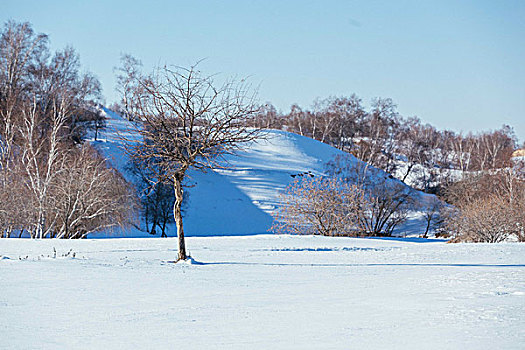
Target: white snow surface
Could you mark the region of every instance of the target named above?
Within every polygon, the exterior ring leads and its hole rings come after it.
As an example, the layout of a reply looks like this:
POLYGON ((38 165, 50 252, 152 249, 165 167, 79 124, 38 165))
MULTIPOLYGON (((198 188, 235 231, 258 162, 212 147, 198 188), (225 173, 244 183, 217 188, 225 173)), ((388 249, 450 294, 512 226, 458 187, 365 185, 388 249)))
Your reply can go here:
MULTIPOLYGON (((243 150, 231 155, 225 155, 225 163, 229 169, 210 170, 205 173, 189 170, 189 199, 184 215, 184 233, 189 236, 212 236, 258 234, 268 232, 272 223, 271 215, 278 205, 279 195, 286 186, 294 180, 293 176, 310 172, 314 176, 324 175, 326 168, 326 163, 338 155, 345 155, 357 166, 360 160, 333 147, 310 138, 279 130, 269 130, 264 133, 264 139, 248 144, 243 150)), ((104 109, 108 118, 107 128, 100 132, 99 141, 93 143, 108 159, 110 163, 125 175, 129 180, 133 181, 125 169, 127 158, 122 147, 122 140, 118 135, 124 135, 128 138, 133 138, 129 122, 111 110, 104 109)), ((423 222, 421 216, 413 215, 411 220, 397 230, 398 235, 416 235, 422 233, 423 222)), ((113 232, 112 237, 147 237, 147 233, 135 229, 113 232)), ((381 170, 370 167, 371 176, 387 178, 387 181, 400 181, 396 179, 388 179, 388 175, 381 170)), ((414 190, 414 195, 423 200, 430 196, 414 190)), ((90 237, 106 237, 109 233, 103 232, 90 237)), ((167 233, 172 236, 177 233, 173 227, 167 233)))
POLYGON ((194 259, 188 263, 171 263, 176 256, 176 239, 165 239, 53 240, 0 239, 0 349, 11 349, 279 349, 522 349, 525 342, 525 244, 447 244, 439 241, 387 239, 337 238, 310 236, 255 235, 239 237, 190 237, 186 242, 194 259))

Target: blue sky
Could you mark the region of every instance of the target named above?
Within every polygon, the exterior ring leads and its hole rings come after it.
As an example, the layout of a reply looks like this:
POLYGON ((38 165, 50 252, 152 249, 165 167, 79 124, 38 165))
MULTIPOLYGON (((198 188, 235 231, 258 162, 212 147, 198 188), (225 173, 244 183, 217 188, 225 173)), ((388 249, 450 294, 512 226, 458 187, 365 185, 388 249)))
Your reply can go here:
POLYGON ((208 73, 218 73, 222 76, 250 77, 253 83, 260 86, 259 95, 262 102, 269 101, 285 112, 293 102, 307 107, 318 97, 356 93, 368 103, 373 97, 392 97, 405 117, 416 115, 434 126, 460 131, 478 131, 498 128, 503 124, 512 124, 521 142, 525 140, 525 1, 422 1, 143 1, 44 1, 0 0, 0 22, 12 19, 31 22, 37 32, 49 33, 53 49, 70 44, 78 50, 84 67, 96 74, 103 84, 104 94, 108 103, 117 99, 113 68, 119 64, 120 53, 129 53, 142 60, 147 67, 167 63, 188 66, 205 57, 200 69, 208 73))

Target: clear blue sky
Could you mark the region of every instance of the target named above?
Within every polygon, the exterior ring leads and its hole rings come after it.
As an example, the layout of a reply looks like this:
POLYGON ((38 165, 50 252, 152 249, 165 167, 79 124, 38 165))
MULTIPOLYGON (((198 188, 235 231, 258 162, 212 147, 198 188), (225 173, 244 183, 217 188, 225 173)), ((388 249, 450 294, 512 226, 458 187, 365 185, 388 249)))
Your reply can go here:
POLYGON ((113 68, 119 64, 120 53, 130 53, 143 61, 148 68, 161 62, 186 66, 206 57, 200 68, 207 73, 219 73, 223 76, 250 76, 254 84, 260 84, 259 95, 262 102, 269 101, 285 112, 293 102, 308 108, 316 97, 356 93, 367 102, 377 96, 393 98, 404 116, 416 115, 439 128, 468 131, 475 131, 499 128, 503 123, 513 125, 521 142, 525 141, 525 1, 488 0, 456 1, 305 1, 114 1, 0 0, 0 21, 11 19, 31 22, 36 31, 50 34, 52 48, 61 48, 69 44, 77 49, 84 67, 96 74, 103 84, 107 103, 117 100, 113 68))

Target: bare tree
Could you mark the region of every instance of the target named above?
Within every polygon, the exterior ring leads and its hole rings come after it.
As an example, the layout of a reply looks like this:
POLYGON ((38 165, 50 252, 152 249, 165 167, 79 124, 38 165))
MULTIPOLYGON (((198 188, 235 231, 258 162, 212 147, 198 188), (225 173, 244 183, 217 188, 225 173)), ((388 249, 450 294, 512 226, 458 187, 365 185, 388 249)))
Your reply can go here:
MULTIPOLYGON (((126 168, 134 177, 133 183, 135 184, 137 195, 140 199, 141 205, 141 213, 146 225, 146 231, 155 236, 157 227, 161 228, 161 237, 167 237, 166 230, 167 224, 173 222, 173 208, 175 200, 171 179, 161 179, 157 178, 158 172, 155 168, 155 162, 148 160, 140 162, 133 158, 126 168)), ((185 191, 184 195, 186 198, 189 192, 185 191)), ((184 202, 187 204, 187 197, 184 202)))
POLYGON ((79 76, 79 69, 78 56, 71 47, 57 52, 50 61, 40 60, 34 69, 24 101, 20 103, 21 115, 21 122, 18 127, 19 145, 21 152, 20 160, 27 176, 29 186, 36 199, 37 211, 34 234, 38 238, 43 238, 51 232, 54 224, 54 219, 47 223, 46 220, 49 216, 46 212, 54 210, 49 205, 49 189, 54 180, 55 176, 66 168, 64 154, 72 142, 80 141, 80 133, 78 119, 79 111, 83 110, 93 102, 90 98, 97 98, 99 93, 98 82, 89 75, 79 76))
POLYGON ((395 181, 388 181, 383 178, 373 184, 368 184, 365 189, 368 200, 368 206, 363 210, 363 214, 360 219, 360 224, 369 235, 378 236, 391 236, 395 228, 406 220, 408 212, 412 207, 413 202, 410 191, 402 184, 395 181))
POLYGON ((86 144, 79 150, 71 151, 66 158, 68 166, 58 173, 51 190, 53 194, 51 201, 56 218, 54 228, 51 235, 54 238, 84 238, 91 233, 120 226, 125 226, 132 222, 132 214, 136 207, 133 194, 129 185, 115 169, 108 168, 104 159, 90 146, 86 144))
POLYGON ((449 146, 452 151, 452 156, 457 168, 463 172, 469 171, 471 167, 472 158, 476 142, 476 138, 471 135, 466 136, 466 137, 461 134, 455 135, 449 139, 449 146))
POLYGON ((211 77, 202 75, 194 66, 189 69, 165 66, 154 70, 151 75, 143 75, 139 73, 137 61, 125 56, 120 81, 127 84, 120 89, 132 93, 126 96, 129 114, 137 121, 135 132, 141 136, 140 140, 126 140, 127 151, 131 157, 140 160, 151 160, 159 171, 159 178, 171 178, 174 184, 175 200, 173 211, 178 237, 178 261, 189 258, 186 252, 181 208, 183 201, 183 183, 188 169, 204 170, 224 166, 222 155, 236 150, 259 137, 259 129, 247 127, 258 111, 253 94, 246 82, 228 81, 218 87, 211 77))
MULTIPOLYGON (((11 235, 13 231, 39 238, 63 236, 58 227, 63 217, 59 208, 64 198, 59 195, 64 176, 74 170, 73 165, 83 160, 90 164, 84 153, 78 151, 86 130, 90 127, 100 96, 100 85, 97 79, 88 73, 81 74, 78 55, 69 47, 51 54, 48 47, 47 35, 33 33, 30 23, 17 23, 9 20, 0 34, 0 191, 2 197, 0 208, 0 230, 6 235, 11 235)), ((100 216, 95 215, 88 220, 84 217, 83 222, 85 227, 100 223, 100 216)), ((91 197, 81 199, 85 205, 91 205, 89 201, 99 201, 95 194, 102 195, 103 191, 91 192, 91 197)), ((103 188, 112 186, 110 182, 96 183, 103 188)), ((97 181, 110 181, 109 177, 98 177, 97 181)), ((80 190, 83 179, 75 179, 80 190)))
POLYGON ((259 111, 250 123, 249 125, 257 128, 272 129, 282 129, 283 125, 283 117, 271 103, 268 102, 260 106, 259 111))
POLYGON ((445 207, 443 202, 436 197, 427 197, 424 202, 422 207, 423 215, 426 224, 425 231, 422 235, 422 238, 427 238, 429 233, 432 228, 439 229, 443 224, 443 220, 442 213, 445 207))
POLYGON ((47 52, 47 36, 43 34, 36 34, 29 23, 20 23, 13 21, 7 21, 0 36, 0 168, 2 176, 2 185, 7 186, 7 173, 11 167, 14 155, 15 140, 17 135, 17 125, 19 125, 20 108, 22 105, 31 80, 31 71, 47 52))
POLYGON ((347 147, 352 148, 353 146, 353 138, 358 135, 362 127, 363 119, 367 114, 362 106, 362 100, 357 95, 353 94, 349 97, 340 97, 331 99, 328 109, 338 117, 337 122, 335 127, 335 131, 333 145, 342 150, 346 150, 347 147))
POLYGON ((302 136, 306 136, 307 125, 307 119, 308 113, 302 110, 300 106, 294 103, 291 107, 290 113, 286 117, 288 120, 288 131, 297 133, 302 136))
POLYGON ((23 172, 19 169, 12 169, 8 172, 6 172, 5 183, 0 186, 0 237, 11 237, 18 232, 19 235, 33 224, 32 220, 35 206, 32 196, 26 185, 23 172))
POLYGON ((514 168, 507 168, 491 173, 474 173, 448 187, 446 193, 446 199, 456 207, 455 215, 449 215, 446 219, 449 230, 457 235, 457 241, 490 242, 499 242, 513 236, 520 241, 524 239, 525 221, 525 180, 522 170, 514 168))
POLYGON ((294 180, 281 195, 281 205, 274 215, 274 224, 272 228, 275 232, 282 233, 309 234, 315 234, 328 236, 341 235, 359 235, 358 223, 365 200, 363 191, 356 186, 346 183, 335 177, 312 177, 308 176, 294 180))
POLYGON ((313 110, 310 116, 313 124, 318 131, 312 137, 324 143, 329 143, 332 139, 333 134, 337 126, 337 122, 339 121, 339 117, 337 113, 329 108, 331 103, 329 99, 322 100, 318 99, 314 101, 313 110))
POLYGON ((396 179, 384 172, 352 157, 350 154, 346 156, 337 156, 326 164, 327 172, 332 176, 341 178, 345 183, 354 184, 363 191, 366 199, 360 212, 359 225, 365 234, 377 236, 391 236, 396 226, 405 221, 409 210, 413 208, 413 190, 396 179))
POLYGON ((512 236, 522 240, 524 227, 523 212, 516 207, 508 203, 504 198, 496 196, 487 196, 489 197, 477 199, 462 206, 457 214, 449 218, 448 226, 458 234, 457 240, 462 241, 494 243, 501 242, 512 236))
POLYGON ((53 229, 54 221, 45 220, 50 217, 47 212, 52 209, 50 202, 50 188, 57 174, 65 168, 64 147, 61 142, 64 136, 62 132, 65 127, 66 115, 60 102, 56 103, 51 117, 49 130, 45 131, 46 120, 34 98, 32 103, 27 105, 23 112, 23 124, 20 128, 22 154, 20 159, 25 175, 28 180, 28 186, 36 202, 36 215, 34 223, 34 238, 43 238, 53 229))
POLYGON ((399 117, 396 104, 389 98, 375 98, 372 103, 372 108, 370 112, 366 114, 363 123, 363 127, 359 135, 361 142, 354 147, 352 153, 358 158, 374 166, 391 173, 395 170, 394 155, 396 148, 396 141, 399 122, 399 117))
POLYGON ((99 131, 104 129, 107 125, 107 118, 105 114, 101 109, 98 109, 92 112, 90 117, 87 121, 90 125, 90 127, 94 129, 95 134, 94 135, 94 141, 98 140, 99 131))
POLYGON ((400 152, 405 155, 407 165, 406 169, 400 181, 406 182, 409 175, 416 166, 431 166, 430 161, 430 154, 433 150, 437 132, 432 126, 422 124, 420 119, 416 117, 413 117, 401 123, 401 130, 398 136, 397 147, 400 152))

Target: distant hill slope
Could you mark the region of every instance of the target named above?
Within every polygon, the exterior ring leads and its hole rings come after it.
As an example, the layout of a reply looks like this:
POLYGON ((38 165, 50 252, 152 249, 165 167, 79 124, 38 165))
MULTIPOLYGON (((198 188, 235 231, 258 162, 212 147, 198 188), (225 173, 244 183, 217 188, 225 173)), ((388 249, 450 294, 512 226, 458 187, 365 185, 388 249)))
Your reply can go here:
MULTIPOLYGON (((279 194, 292 180, 295 175, 309 172, 315 176, 324 175, 326 163, 338 155, 346 154, 341 151, 328 145, 312 139, 288 132, 276 130, 269 130, 264 139, 251 143, 245 150, 225 157, 230 167, 226 170, 216 170, 205 172, 189 171, 190 181, 193 187, 189 188, 189 204, 184 215, 185 233, 190 236, 239 235, 267 233, 272 223, 271 213, 277 207, 279 194)), ((91 141, 126 178, 131 179, 125 168, 127 162, 118 133, 125 133, 130 123, 112 110, 105 109, 108 119, 107 128, 101 132, 97 142, 91 141)), ((420 222, 414 220, 398 230, 409 233, 419 233, 420 222)), ((126 232, 116 232, 116 236, 150 236, 145 232, 133 229, 126 232)), ((372 167, 371 176, 386 177, 388 181, 400 181, 395 179, 389 179, 388 174, 372 167)), ((429 195, 413 190, 414 196, 421 200, 429 195)), ((349 161, 357 165, 362 162, 351 155, 349 161)), ((173 227, 168 234, 176 235, 173 227)))

